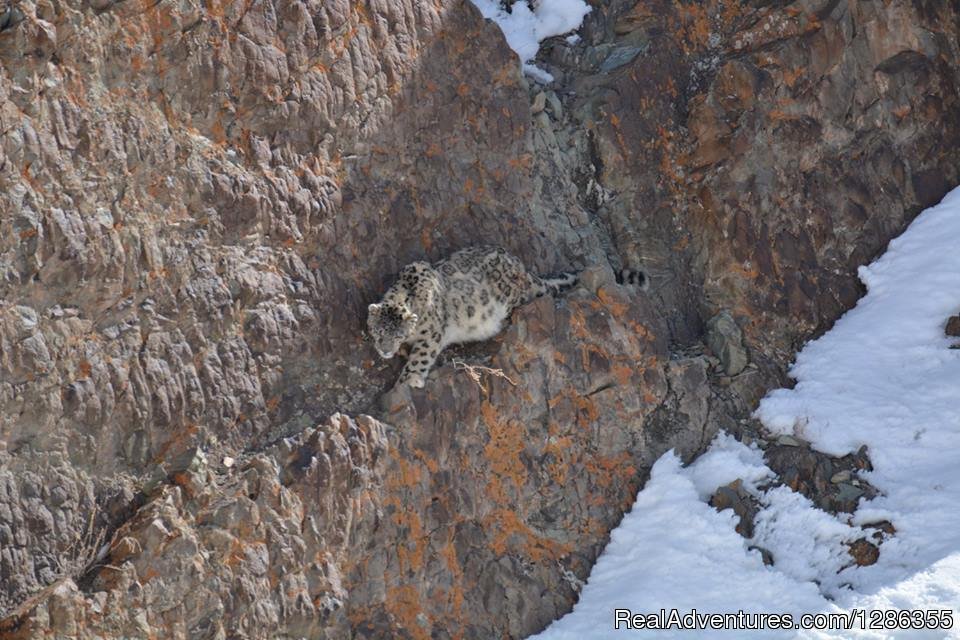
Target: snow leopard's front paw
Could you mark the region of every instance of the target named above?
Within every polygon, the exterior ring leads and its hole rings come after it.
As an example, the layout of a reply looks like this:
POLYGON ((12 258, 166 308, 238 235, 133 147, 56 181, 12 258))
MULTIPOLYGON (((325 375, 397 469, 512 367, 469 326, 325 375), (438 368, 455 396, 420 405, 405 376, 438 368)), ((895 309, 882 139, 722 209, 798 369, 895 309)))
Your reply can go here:
POLYGON ((412 388, 423 388, 425 383, 424 377, 418 373, 405 373, 400 377, 399 384, 408 386, 412 388))
POLYGON ((397 382, 397 386, 400 387, 406 386, 415 389, 423 389, 423 383, 424 381, 423 374, 415 371, 405 371, 400 374, 400 378, 397 382))

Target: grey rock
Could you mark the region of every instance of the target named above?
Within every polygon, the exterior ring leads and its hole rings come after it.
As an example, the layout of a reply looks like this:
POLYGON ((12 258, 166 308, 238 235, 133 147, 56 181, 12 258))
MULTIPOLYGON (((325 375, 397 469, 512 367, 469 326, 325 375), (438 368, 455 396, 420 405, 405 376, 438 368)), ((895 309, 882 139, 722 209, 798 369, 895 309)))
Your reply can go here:
POLYGON ((533 101, 531 105, 531 114, 535 115, 538 114, 544 110, 546 105, 546 94, 541 91, 536 94, 533 101))
POLYGON ((563 117, 563 108, 560 99, 554 91, 550 91, 546 93, 546 107, 548 112, 550 113, 554 120, 560 121, 563 117))
POLYGON ((601 287, 608 287, 616 285, 615 275, 612 269, 607 265, 600 264, 588 267, 578 274, 578 285, 593 293, 597 293, 601 287))
POLYGON ((821 508, 832 513, 851 513, 856 509, 861 498, 870 499, 878 495, 877 490, 865 481, 853 477, 857 470, 869 468, 870 464, 865 451, 861 451, 841 457, 834 457, 810 448, 809 444, 793 437, 790 441, 777 442, 764 451, 765 462, 778 476, 775 482, 783 484, 804 495, 821 508))
POLYGON ((847 482, 851 480, 852 475, 850 471, 845 469, 833 475, 829 480, 834 484, 839 484, 847 482))
POLYGON ((706 340, 709 347, 720 360, 724 370, 728 376, 738 375, 746 366, 748 359, 746 350, 743 345, 742 334, 733 317, 725 310, 712 317, 707 324, 707 331, 706 340))
POLYGON ((637 56, 644 52, 645 47, 639 46, 626 46, 615 48, 608 54, 600 65, 600 71, 606 73, 610 72, 626 65, 633 61, 637 56))
POLYGON ((781 446, 798 447, 805 447, 809 444, 797 438, 786 434, 782 434, 777 438, 776 443, 781 446))
POLYGON ((9 5, 0 10, 0 32, 14 27, 24 20, 24 14, 18 7, 9 5))
POLYGON ((837 499, 842 502, 855 501, 865 494, 863 489, 847 482, 838 483, 838 495, 837 499))

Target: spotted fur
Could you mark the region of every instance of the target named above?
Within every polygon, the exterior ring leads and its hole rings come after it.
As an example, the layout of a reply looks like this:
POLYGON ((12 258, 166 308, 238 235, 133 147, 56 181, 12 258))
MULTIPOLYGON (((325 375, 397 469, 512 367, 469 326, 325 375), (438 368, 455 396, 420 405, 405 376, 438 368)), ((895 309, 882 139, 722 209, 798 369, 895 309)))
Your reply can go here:
POLYGON ((367 324, 376 349, 386 359, 392 358, 404 343, 412 347, 398 383, 421 388, 440 352, 450 344, 489 339, 498 333, 514 308, 547 293, 555 293, 576 283, 577 275, 568 272, 556 278, 542 278, 529 272, 520 260, 500 248, 488 246, 478 246, 464 249, 437 263, 415 262, 406 266, 380 302, 369 305, 367 324))

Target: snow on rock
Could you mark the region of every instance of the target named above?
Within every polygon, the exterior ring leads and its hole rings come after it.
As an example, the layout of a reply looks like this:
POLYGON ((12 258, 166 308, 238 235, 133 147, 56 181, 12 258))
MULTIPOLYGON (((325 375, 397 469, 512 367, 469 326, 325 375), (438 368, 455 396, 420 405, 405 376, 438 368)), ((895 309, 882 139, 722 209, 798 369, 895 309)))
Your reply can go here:
MULTIPOLYGON (((922 213, 902 236, 892 241, 883 257, 858 272, 869 293, 826 334, 803 348, 790 372, 797 381, 796 388, 775 390, 762 401, 756 415, 774 432, 798 435, 810 440, 815 449, 840 456, 867 444, 874 471, 862 475, 883 493, 855 514, 855 523, 864 524, 886 518, 897 528, 897 535, 883 544, 878 564, 845 572, 856 591, 869 592, 892 588, 918 571, 925 571, 942 559, 960 553, 960 413, 960 350, 949 349, 951 341, 944 333, 944 323, 960 306, 960 191, 956 188, 938 205, 922 213)), ((940 593, 953 606, 960 604, 960 576, 940 593)))
MULTIPOLYGON (((679 458, 670 451, 653 466, 650 479, 619 527, 612 532, 610 542, 597 562, 573 612, 533 638, 540 640, 602 639, 627 634, 652 635, 648 632, 622 629, 613 633, 614 607, 628 608, 637 614, 675 608, 684 614, 695 608, 701 612, 800 612, 823 607, 823 599, 813 583, 800 584, 764 565, 759 551, 747 550, 743 538, 734 531, 737 519, 730 509, 719 513, 705 502, 711 491, 740 477, 749 489, 770 475, 759 450, 743 446, 726 434, 720 434, 709 451, 687 468, 682 468, 679 458)), ((657 637, 700 637, 699 632, 667 636, 661 632, 657 637)))
POLYGON ((552 75, 532 63, 539 50, 540 44, 545 38, 566 34, 579 28, 585 16, 592 10, 583 0, 540 0, 535 3, 536 8, 532 9, 526 0, 517 0, 512 6, 510 12, 506 11, 497 0, 471 0, 483 16, 496 22, 503 32, 508 44, 519 56, 525 73, 542 83, 553 81, 552 75))
MULTIPOLYGON (((860 474, 882 493, 850 515, 833 516, 814 507, 808 499, 781 486, 767 489, 762 482, 770 475, 760 453, 721 433, 706 454, 685 469, 672 451, 662 457, 597 563, 574 611, 536 637, 541 640, 612 637, 615 607, 629 608, 634 612, 657 612, 660 608, 712 612, 757 611, 803 613, 849 611, 856 609, 953 609, 955 624, 960 630, 960 370, 960 351, 944 333, 944 324, 960 307, 960 189, 955 189, 939 205, 923 212, 877 261, 859 271, 869 293, 826 334, 803 348, 791 370, 797 386, 772 392, 761 403, 756 414, 770 431, 804 437, 817 449, 840 457, 866 444, 875 470, 860 474), (761 505, 751 541, 733 532, 737 519, 730 510, 717 512, 706 504, 713 490, 738 478, 761 505), (897 533, 882 543, 877 564, 862 567, 852 564, 846 545, 864 534, 860 527, 883 520, 892 521, 897 533), (775 566, 764 566, 753 544, 771 552, 775 566)), ((829 632, 790 632, 791 637, 945 637, 954 631, 916 632, 863 631, 855 629, 829 632)), ((730 631, 688 632, 671 631, 655 637, 730 637, 730 631)), ((653 635, 649 632, 620 630, 617 634, 653 635)), ((760 637, 776 636, 768 629, 760 637)))

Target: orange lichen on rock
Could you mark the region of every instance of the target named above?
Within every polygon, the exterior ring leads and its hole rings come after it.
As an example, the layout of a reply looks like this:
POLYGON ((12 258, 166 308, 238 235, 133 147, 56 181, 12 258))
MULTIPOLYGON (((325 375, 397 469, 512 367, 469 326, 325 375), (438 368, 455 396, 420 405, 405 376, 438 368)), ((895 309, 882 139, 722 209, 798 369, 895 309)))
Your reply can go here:
POLYGON ((423 612, 421 604, 421 595, 416 588, 408 584, 387 587, 385 605, 388 611, 396 622, 396 627, 403 630, 415 640, 430 640, 429 631, 423 627, 418 619, 423 612))
POLYGON ((585 457, 583 461, 586 469, 596 480, 597 484, 603 488, 610 488, 616 479, 628 479, 636 476, 637 470, 629 453, 623 451, 614 455, 585 457))
MULTIPOLYGON (((618 319, 622 319, 626 317, 629 305, 618 296, 611 294, 606 287, 600 287, 597 291, 597 298, 602 305, 612 314, 618 319)), ((591 307, 597 308, 596 302, 591 301, 591 307)))
POLYGON ((484 526, 490 528, 493 533, 489 546, 496 556, 502 556, 508 553, 519 553, 535 562, 541 562, 555 560, 567 555, 572 549, 571 545, 558 542, 534 533, 526 523, 522 521, 514 510, 506 509, 498 509, 489 514, 484 520, 484 526))
POLYGON ((500 420, 495 406, 485 399, 481 406, 481 414, 488 430, 489 439, 484 448, 484 455, 489 465, 491 474, 488 480, 487 493, 493 499, 495 504, 506 504, 512 502, 512 497, 507 494, 507 483, 511 484, 514 492, 526 482, 526 470, 520 458, 520 452, 524 450, 523 429, 518 425, 500 420))
POLYGON ((547 472, 556 483, 561 485, 566 482, 571 467, 570 462, 571 452, 575 447, 576 443, 571 435, 559 436, 554 434, 560 429, 556 423, 551 423, 548 429, 550 435, 544 448, 544 452, 549 458, 546 464, 547 472))
POLYGON ((684 3, 674 0, 674 6, 680 22, 678 42, 684 51, 688 54, 699 49, 705 48, 708 43, 711 32, 710 12, 714 3, 710 2, 705 6, 700 3, 684 3))
POLYGON ((400 457, 397 461, 397 473, 387 478, 387 488, 393 490, 403 487, 413 487, 421 483, 423 468, 409 460, 400 457))
POLYGON ((420 518, 417 512, 408 508, 398 502, 394 513, 393 518, 400 532, 404 534, 398 541, 397 551, 400 568, 404 571, 420 571, 424 565, 424 554, 427 542, 427 535, 420 518))
POLYGON ((619 384, 626 385, 630 383, 634 373, 634 368, 627 364, 615 363, 611 367, 611 372, 613 373, 619 384))
POLYGON ((462 638, 461 624, 462 620, 461 616, 465 599, 464 578, 463 570, 458 560, 453 539, 451 532, 446 543, 441 547, 439 554, 443 559, 451 577, 452 585, 447 591, 449 607, 446 613, 452 623, 448 628, 453 634, 453 638, 462 638))

